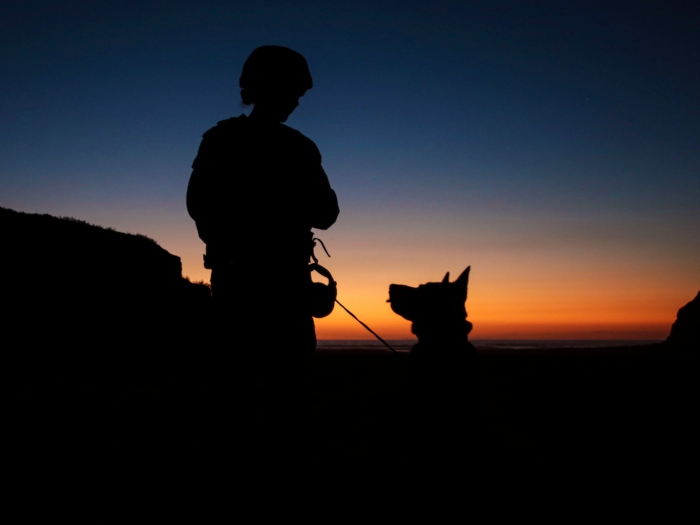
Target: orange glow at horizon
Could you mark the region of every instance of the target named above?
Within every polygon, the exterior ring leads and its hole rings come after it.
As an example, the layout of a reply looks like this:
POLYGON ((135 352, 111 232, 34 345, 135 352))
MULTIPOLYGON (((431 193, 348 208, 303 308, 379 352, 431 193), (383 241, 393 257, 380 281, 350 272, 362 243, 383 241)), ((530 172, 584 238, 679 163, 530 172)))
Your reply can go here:
MULTIPOLYGON (((519 271, 505 267, 485 269, 473 263, 467 303, 468 318, 474 326, 470 339, 609 339, 662 340, 668 337, 678 309, 694 297, 685 285, 670 287, 667 279, 657 279, 657 283, 649 283, 645 272, 624 270, 625 275, 610 270, 573 276, 570 268, 563 270, 551 265, 520 264, 519 271), (521 278, 521 271, 529 274, 527 279, 521 278)), ((415 286, 421 283, 441 280, 446 270, 451 270, 451 279, 455 279, 463 269, 464 264, 434 264, 435 270, 419 268, 376 269, 373 273, 367 268, 357 271, 358 261, 334 255, 330 262, 323 262, 332 272, 339 285, 338 300, 384 339, 414 339, 410 323, 394 313, 387 301, 389 284, 394 283, 415 286)), ((375 338, 337 304, 334 311, 328 318, 315 320, 318 340, 375 338)))
MULTIPOLYGON (((678 250, 657 249, 652 245, 569 238, 551 237, 541 223, 531 229, 537 233, 524 241, 526 233, 514 237, 490 231, 484 226, 465 228, 416 225, 400 212, 376 220, 373 229, 363 223, 369 219, 356 212, 342 212, 339 222, 328 231, 318 232, 332 255, 330 259, 319 249, 316 254, 338 283, 338 300, 384 339, 414 339, 409 322, 394 314, 388 302, 388 286, 393 283, 412 286, 441 280, 448 270, 453 281, 468 264, 471 268, 467 306, 468 318, 473 324, 472 339, 611 339, 661 340, 667 338, 679 308, 694 298, 700 286, 694 245, 685 244, 678 250)), ((203 244, 198 238, 191 219, 184 217, 182 222, 145 232, 170 252, 181 257, 184 274, 196 281, 209 281, 211 273, 202 266, 203 244)), ((373 339, 372 335, 337 305, 328 318, 315 320, 317 339, 373 339)), ((254 256, 267 256, 261 246, 251 248, 251 278, 263 280, 271 277, 255 273, 254 256)), ((280 303, 289 302, 280 296, 280 303)))

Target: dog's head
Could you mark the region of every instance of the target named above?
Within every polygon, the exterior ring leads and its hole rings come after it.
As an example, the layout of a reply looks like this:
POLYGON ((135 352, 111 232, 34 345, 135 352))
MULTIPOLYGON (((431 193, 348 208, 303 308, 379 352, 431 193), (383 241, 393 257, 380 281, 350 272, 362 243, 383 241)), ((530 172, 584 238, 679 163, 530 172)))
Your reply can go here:
POLYGON ((465 304, 467 297, 467 290, 470 267, 467 267, 457 280, 450 284, 448 271, 442 282, 431 282, 414 287, 402 285, 391 284, 389 288, 389 300, 392 310, 409 321, 421 323, 435 321, 441 323, 453 321, 464 321, 467 315, 465 304))

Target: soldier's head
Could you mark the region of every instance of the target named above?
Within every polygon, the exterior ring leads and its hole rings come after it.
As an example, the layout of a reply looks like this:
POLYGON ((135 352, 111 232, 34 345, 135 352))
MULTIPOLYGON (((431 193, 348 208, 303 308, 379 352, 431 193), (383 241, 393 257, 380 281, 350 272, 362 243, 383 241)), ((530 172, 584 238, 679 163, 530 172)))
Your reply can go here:
POLYGON ((263 46, 254 50, 245 62, 239 82, 243 104, 248 105, 255 105, 255 112, 283 123, 298 105, 299 98, 309 89, 313 86, 312 78, 306 61, 302 55, 288 48, 280 46, 263 46))

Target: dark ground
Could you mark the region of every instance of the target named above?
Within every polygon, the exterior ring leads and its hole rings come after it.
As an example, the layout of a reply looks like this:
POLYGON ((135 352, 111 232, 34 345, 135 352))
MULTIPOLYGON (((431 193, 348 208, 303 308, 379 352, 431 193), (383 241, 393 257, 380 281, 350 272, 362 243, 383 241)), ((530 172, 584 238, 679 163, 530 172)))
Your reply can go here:
MULTIPOLYGON (((64 504, 77 505, 104 482, 128 500, 128 494, 154 492, 166 486, 188 494, 200 489, 227 501, 241 494, 241 484, 268 492, 292 487, 308 495, 320 491, 340 496, 365 489, 384 494, 426 494, 425 487, 450 487, 465 506, 473 503, 474 492, 505 504, 519 494, 532 502, 558 500, 556 494, 567 493, 586 505, 609 500, 642 508, 650 499, 674 509, 688 501, 697 466, 695 421, 697 416, 696 362, 690 356, 675 355, 662 346, 539 351, 480 349, 486 421, 477 445, 473 445, 474 468, 461 479, 417 480, 411 476, 411 451, 401 448, 406 439, 400 432, 401 395, 408 368, 402 357, 379 351, 318 351, 310 367, 309 391, 303 417, 307 450, 300 454, 291 476, 281 477, 273 467, 253 481, 235 476, 241 456, 257 462, 253 453, 218 446, 211 425, 215 391, 200 369, 168 362, 82 382, 78 373, 55 378, 49 372, 24 379, 5 393, 6 452, 14 487, 21 493, 34 494, 65 490, 64 504)), ((264 442, 261 436, 254 437, 251 449, 264 442)))

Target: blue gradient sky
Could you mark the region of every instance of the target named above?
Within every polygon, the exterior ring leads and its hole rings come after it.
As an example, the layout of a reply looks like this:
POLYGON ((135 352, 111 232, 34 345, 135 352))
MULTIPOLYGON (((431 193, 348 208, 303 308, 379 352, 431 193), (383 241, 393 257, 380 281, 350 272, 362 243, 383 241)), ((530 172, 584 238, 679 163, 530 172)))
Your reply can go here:
MULTIPOLYGON (((183 205, 186 187, 202 133, 221 119, 240 114, 238 79, 243 62, 254 48, 267 44, 287 45, 305 55, 315 84, 287 123, 316 141, 342 208, 338 223, 322 236, 333 257, 327 264, 340 284, 340 300, 390 337, 410 336, 408 324, 391 313, 385 301, 390 282, 415 285, 473 265, 468 309, 478 337, 545 335, 576 337, 665 337, 678 308, 697 294, 700 281, 700 7, 689 2, 113 2, 7 2, 0 7, 0 205, 18 210, 71 216, 116 229, 146 234, 183 260, 184 274, 208 281, 200 260, 203 247, 183 205)), ((317 323, 319 337, 365 337, 361 328, 338 312, 317 323)), ((252 240, 251 256, 269 257, 270 247, 252 240)), ((252 239, 266 236, 252 224, 247 228, 252 239)))

